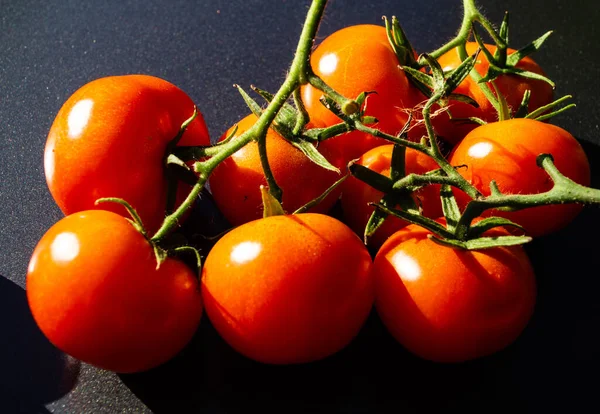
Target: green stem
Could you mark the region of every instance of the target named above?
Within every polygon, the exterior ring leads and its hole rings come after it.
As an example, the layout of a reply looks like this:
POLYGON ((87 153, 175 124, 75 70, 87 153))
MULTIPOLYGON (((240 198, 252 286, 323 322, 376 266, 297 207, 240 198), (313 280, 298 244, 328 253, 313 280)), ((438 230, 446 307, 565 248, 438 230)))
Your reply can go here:
MULTIPOLYGON (((473 23, 477 21, 483 26, 490 35, 495 43, 500 46, 505 46, 505 42, 498 34, 487 18, 480 13, 475 4, 475 0, 463 0, 464 13, 462 22, 458 34, 451 40, 428 55, 431 55, 435 60, 451 50, 456 48, 462 62, 468 57, 466 47, 472 28, 473 23)), ((500 106, 496 97, 486 83, 480 83, 479 86, 486 97, 498 112, 500 110, 500 106)), ((471 76, 477 84, 483 77, 475 70, 471 70, 471 76)))
POLYGON ((600 190, 583 186, 571 180, 562 174, 555 166, 551 154, 542 154, 537 159, 538 165, 546 170, 553 182, 553 187, 546 192, 535 194, 495 194, 469 202, 457 226, 457 238, 462 239, 468 238, 468 230, 473 220, 481 215, 485 210, 502 208, 510 211, 545 205, 571 203, 594 204, 600 204, 600 190))
MULTIPOLYGON (((455 37, 447 43, 429 54, 431 56, 437 59, 449 51, 467 42, 471 32, 472 24, 476 21, 482 25, 490 35, 496 44, 500 45, 504 45, 504 40, 499 37, 493 26, 486 17, 481 14, 477 8, 474 0, 463 0, 464 14, 460 29, 455 37)), ((466 56, 465 52, 465 57, 461 57, 462 61, 466 56)))
MULTIPOLYGON (((327 0, 313 0, 307 14, 300 37, 295 55, 286 79, 272 100, 253 126, 238 137, 219 147, 213 152, 207 149, 201 150, 204 155, 212 155, 209 159, 195 164, 195 169, 199 174, 198 180, 182 204, 172 213, 166 216, 161 226, 154 235, 151 240, 156 243, 163 239, 177 226, 180 218, 192 205, 204 187, 212 171, 223 161, 253 140, 259 141, 265 137, 268 129, 279 111, 293 93, 301 84, 306 83, 311 71, 309 58, 320 21, 323 15, 327 0)), ((272 176, 266 176, 269 186, 269 191, 274 192, 278 188, 272 176)))

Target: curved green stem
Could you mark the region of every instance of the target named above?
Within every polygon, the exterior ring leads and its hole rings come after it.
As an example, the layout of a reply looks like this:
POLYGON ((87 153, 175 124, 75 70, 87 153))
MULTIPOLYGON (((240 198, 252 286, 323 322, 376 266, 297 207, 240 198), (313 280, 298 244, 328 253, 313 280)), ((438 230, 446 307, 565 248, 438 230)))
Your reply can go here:
MULTIPOLYGON (((295 55, 291 67, 285 80, 272 100, 253 126, 235 139, 229 141, 212 150, 206 148, 198 151, 211 157, 207 160, 195 163, 195 169, 199 176, 198 180, 182 204, 172 213, 166 216, 161 226, 150 240, 158 242, 168 235, 178 224, 180 218, 193 204, 205 185, 210 175, 217 165, 253 140, 259 141, 259 145, 266 135, 268 129, 287 100, 301 84, 307 83, 312 72, 309 59, 313 44, 326 4, 328 0, 313 0, 307 14, 300 37, 295 55)), ((278 187, 268 167, 263 163, 270 192, 276 191, 278 187)), ((262 145, 264 152, 261 156, 261 162, 264 158, 266 164, 266 146, 262 145)))
MULTIPOLYGON (((493 26, 485 16, 483 16, 477 8, 474 0, 463 0, 463 6, 464 10, 463 19, 459 30, 456 36, 451 40, 439 48, 428 54, 436 59, 437 59, 449 51, 467 42, 471 32, 472 24, 477 21, 483 26, 490 35, 496 44, 501 45, 505 44, 504 40, 497 33, 493 26)), ((465 59, 466 53, 465 56, 460 58, 465 59)))
POLYGON ((473 220, 489 209, 507 209, 511 211, 544 205, 569 203, 600 204, 600 190, 583 186, 571 180, 562 174, 554 165, 552 156, 548 154, 543 154, 538 157, 538 165, 546 170, 553 182, 553 187, 546 192, 535 194, 504 194, 496 193, 489 196, 471 201, 465 209, 457 225, 457 237, 463 239, 468 238, 468 230, 473 220))

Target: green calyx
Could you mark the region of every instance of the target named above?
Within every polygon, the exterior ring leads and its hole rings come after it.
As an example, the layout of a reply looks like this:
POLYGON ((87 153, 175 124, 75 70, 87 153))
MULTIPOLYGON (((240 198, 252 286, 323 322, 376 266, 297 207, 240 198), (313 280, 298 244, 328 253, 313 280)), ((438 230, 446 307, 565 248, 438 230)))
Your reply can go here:
POLYGON ((127 211, 131 218, 125 217, 125 220, 129 221, 132 225, 151 245, 155 256, 156 264, 158 270, 168 257, 180 257, 184 255, 192 255, 194 259, 192 262, 188 261, 192 266, 196 274, 199 275, 202 261, 199 251, 194 247, 187 245, 186 241, 177 235, 157 241, 150 238, 140 217, 136 210, 126 201, 120 198, 112 197, 98 198, 95 203, 96 205, 104 203, 115 203, 124 207, 127 211))

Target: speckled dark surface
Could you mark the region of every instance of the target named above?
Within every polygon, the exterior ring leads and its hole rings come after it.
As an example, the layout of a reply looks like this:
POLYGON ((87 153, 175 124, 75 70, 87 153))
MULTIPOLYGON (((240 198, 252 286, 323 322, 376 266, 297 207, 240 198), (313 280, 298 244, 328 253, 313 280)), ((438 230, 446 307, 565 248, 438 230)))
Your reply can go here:
MULTIPOLYGON (((466 364, 450 366, 428 364, 407 354, 387 334, 374 316, 349 348, 323 362, 291 367, 275 367, 258 365, 234 353, 218 337, 205 319, 189 348, 171 362, 148 373, 122 376, 96 369, 66 357, 45 341, 29 314, 24 290, 27 261, 39 237, 62 216, 49 194, 43 177, 42 154, 48 128, 64 100, 81 85, 98 77, 129 73, 146 73, 165 78, 185 90, 199 106, 214 138, 248 111, 232 84, 255 85, 274 91, 282 80, 291 60, 309 0, 216 0, 210 1, 112 0, 89 2, 66 0, 0 0, 0 265, 0 413, 229 413, 261 411, 346 413, 437 412, 460 409, 469 412, 545 412, 552 408, 568 408, 570 412, 597 407, 597 378, 600 366, 600 341, 596 332, 600 323, 599 278, 600 254, 588 237, 600 227, 599 209, 588 208, 568 229, 527 246, 539 277, 539 298, 534 318, 517 343, 496 355, 466 364)), ((600 9, 595 1, 569 2, 561 0, 479 0, 488 17, 497 22, 505 10, 512 12, 512 39, 517 47, 552 28, 556 32, 536 59, 558 84, 557 95, 573 94, 578 107, 554 120, 582 140, 593 167, 593 186, 600 187, 600 113, 595 102, 600 93, 600 28, 600 9)), ((320 38, 343 26, 358 23, 380 23, 381 15, 397 15, 418 51, 428 51, 452 36, 459 25, 460 0, 385 1, 331 0, 319 33, 320 38)))

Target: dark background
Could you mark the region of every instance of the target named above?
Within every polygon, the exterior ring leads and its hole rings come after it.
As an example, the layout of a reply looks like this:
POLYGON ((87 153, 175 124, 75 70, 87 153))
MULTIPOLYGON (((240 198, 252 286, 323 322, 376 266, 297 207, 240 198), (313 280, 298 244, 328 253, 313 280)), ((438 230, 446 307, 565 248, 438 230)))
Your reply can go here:
MULTIPOLYGON (((46 188, 42 160, 46 134, 61 104, 80 86, 98 77, 131 73, 145 73, 165 78, 186 91, 202 111, 214 139, 249 111, 231 84, 255 85, 274 92, 285 77, 309 4, 309 0, 217 0, 211 1, 155 0, 61 1, 0 0, 0 253, 0 413, 102 413, 157 412, 235 413, 253 411, 350 413, 471 411, 484 412, 543 412, 550 409, 597 409, 600 309, 598 271, 600 263, 595 233, 600 227, 598 208, 587 208, 571 226, 557 234, 533 242, 527 248, 536 269, 539 286, 538 304, 532 321, 516 343, 494 356, 459 365, 438 365, 415 359, 391 339, 374 315, 354 342, 339 354, 317 363, 288 367, 263 366, 239 356, 220 340, 205 318, 193 342, 170 363, 146 373, 120 376, 79 363, 53 348, 38 331, 28 311, 24 289, 28 258, 41 235, 62 216, 46 188)), ((577 108, 553 120, 581 140, 591 160, 594 187, 600 187, 600 114, 598 107, 600 64, 600 9, 595 1, 573 3, 562 0, 479 0, 479 4, 491 20, 499 23, 505 10, 511 11, 511 43, 518 48, 551 28, 556 32, 535 58, 557 84, 557 96, 572 94, 577 108)), ((383 1, 331 0, 320 29, 319 39, 348 24, 381 23, 381 15, 397 15, 418 51, 431 51, 453 36, 461 20, 461 0, 383 1)))

